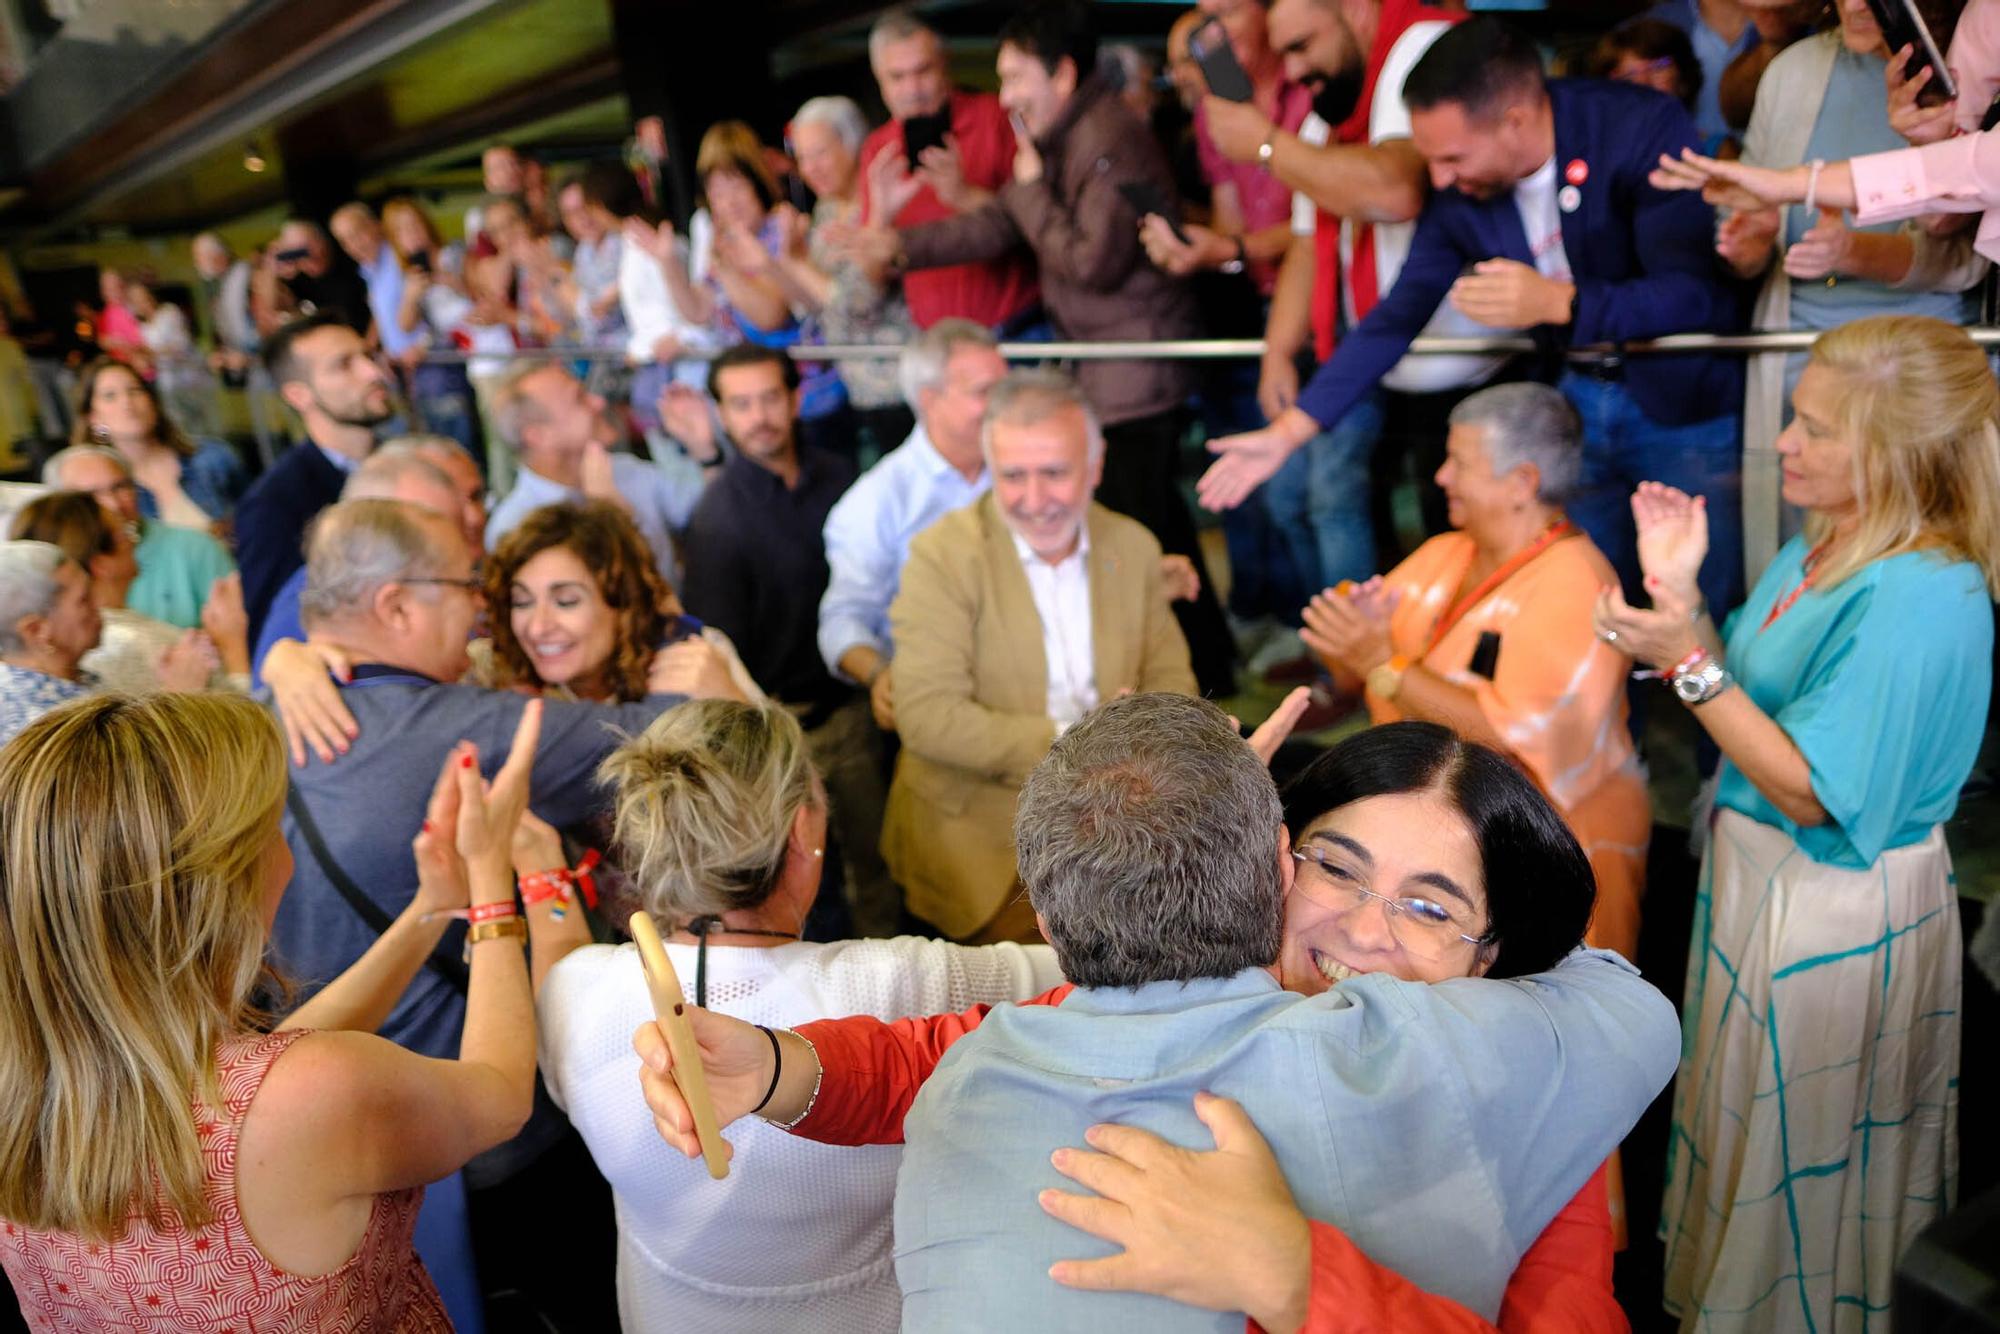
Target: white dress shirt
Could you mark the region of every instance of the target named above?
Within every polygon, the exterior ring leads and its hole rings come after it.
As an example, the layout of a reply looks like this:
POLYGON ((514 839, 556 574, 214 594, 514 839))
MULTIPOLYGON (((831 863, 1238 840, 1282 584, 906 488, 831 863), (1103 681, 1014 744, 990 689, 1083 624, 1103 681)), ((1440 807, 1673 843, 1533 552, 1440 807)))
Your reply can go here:
POLYGON ((1079 528, 1077 549, 1068 557, 1054 565, 1037 556, 1017 533, 1011 536, 1021 560, 1042 625, 1047 668, 1047 715, 1057 724, 1059 734, 1100 703, 1095 677, 1091 603, 1087 559, 1089 545, 1087 525, 1079 528))
MULTIPOLYGON (((659 262, 636 245, 625 245, 620 249, 618 279, 620 303, 627 330, 626 351, 628 360, 636 364, 652 363, 654 346, 662 337, 672 334, 689 354, 720 351, 725 344, 712 327, 699 324, 686 317, 675 302, 659 262)), ((706 362, 693 355, 675 364, 675 378, 699 386, 705 378, 706 362)), ((685 261, 687 253, 684 242, 675 241, 685 261)))
POLYGON ((859 645, 872 648, 886 659, 893 655, 888 611, 899 589, 900 575, 915 536, 948 513, 976 502, 991 486, 985 468, 970 482, 937 451, 920 422, 903 443, 860 477, 830 510, 823 532, 830 577, 819 608, 817 641, 822 657, 832 674, 846 680, 837 665, 842 654, 859 645))

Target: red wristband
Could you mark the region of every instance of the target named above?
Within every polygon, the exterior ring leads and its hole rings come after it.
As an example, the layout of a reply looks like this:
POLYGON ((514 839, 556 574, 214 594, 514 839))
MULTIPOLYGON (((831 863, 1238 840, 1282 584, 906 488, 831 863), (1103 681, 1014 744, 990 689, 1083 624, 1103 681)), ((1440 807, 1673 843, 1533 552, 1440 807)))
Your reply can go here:
POLYGON ((1709 656, 1705 648, 1699 646, 1663 674, 1670 680, 1692 670, 1709 656))
POLYGON ((522 902, 531 906, 555 897, 566 903, 570 899, 575 877, 568 868, 557 867, 550 870, 522 877, 519 881, 519 889, 522 902))
POLYGON ((518 915, 515 903, 511 900, 471 904, 467 912, 467 920, 472 924, 504 920, 518 915))

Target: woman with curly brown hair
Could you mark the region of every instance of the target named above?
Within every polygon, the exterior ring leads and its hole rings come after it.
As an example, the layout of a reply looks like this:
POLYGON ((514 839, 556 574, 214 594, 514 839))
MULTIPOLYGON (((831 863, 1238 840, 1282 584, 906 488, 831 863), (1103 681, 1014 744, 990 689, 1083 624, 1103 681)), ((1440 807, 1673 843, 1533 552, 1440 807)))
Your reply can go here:
POLYGON ((567 698, 630 701, 660 692, 761 704, 764 694, 749 676, 727 636, 687 614, 658 570, 651 552, 629 517, 613 503, 588 502, 547 506, 531 512, 499 544, 485 564, 487 606, 507 612, 493 617, 490 641, 474 645, 472 678, 481 684, 567 698))

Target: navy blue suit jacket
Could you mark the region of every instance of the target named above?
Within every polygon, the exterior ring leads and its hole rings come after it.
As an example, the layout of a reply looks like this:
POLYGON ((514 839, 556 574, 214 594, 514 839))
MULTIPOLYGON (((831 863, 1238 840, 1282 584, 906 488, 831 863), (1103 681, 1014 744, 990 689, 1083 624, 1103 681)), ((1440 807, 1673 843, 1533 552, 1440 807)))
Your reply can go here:
MULTIPOLYGON (((1587 169, 1576 210, 1560 213, 1564 247, 1578 291, 1572 326, 1538 326, 1535 340, 1550 354, 1574 345, 1644 339, 1679 332, 1730 332, 1741 327, 1743 307, 1739 286, 1723 272, 1714 253, 1714 212, 1695 192, 1662 192, 1645 180, 1660 155, 1700 143, 1692 119, 1678 103, 1658 92, 1610 81, 1551 79, 1558 189, 1571 162, 1582 161, 1587 169)), ((1433 193, 1420 216, 1408 255, 1393 287, 1345 339, 1300 395, 1297 406, 1323 425, 1336 423, 1406 352, 1467 266, 1496 256, 1534 264, 1512 190, 1481 202, 1452 189, 1433 193)), ((1625 380, 1639 407, 1660 424, 1679 425, 1740 411, 1742 392, 1741 360, 1717 355, 1636 356, 1625 365, 1625 380)))
POLYGON ((269 609, 280 588, 304 564, 303 536, 306 526, 321 510, 338 501, 347 475, 310 441, 299 441, 283 452, 242 497, 235 516, 236 551, 251 642, 256 643, 269 609))

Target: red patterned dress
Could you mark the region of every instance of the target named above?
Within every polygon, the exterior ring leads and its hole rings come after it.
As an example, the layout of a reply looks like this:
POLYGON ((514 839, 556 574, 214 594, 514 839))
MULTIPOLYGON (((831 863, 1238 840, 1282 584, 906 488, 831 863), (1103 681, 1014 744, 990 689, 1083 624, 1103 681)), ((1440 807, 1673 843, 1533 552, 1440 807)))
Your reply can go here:
POLYGON ((153 1227, 135 1216, 123 1240, 105 1245, 65 1233, 32 1231, 13 1223, 0 1224, 0 1256, 30 1329, 37 1333, 105 1330, 315 1334, 373 1331, 421 1334, 452 1329, 438 1293, 411 1247, 421 1188, 379 1194, 356 1253, 337 1269, 316 1278, 290 1275, 268 1261, 248 1236, 237 1202, 237 1145, 243 1118, 272 1064, 306 1029, 225 1039, 217 1051, 221 1110, 194 1104, 212 1220, 201 1228, 153 1227))

